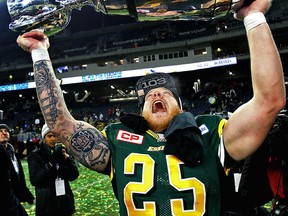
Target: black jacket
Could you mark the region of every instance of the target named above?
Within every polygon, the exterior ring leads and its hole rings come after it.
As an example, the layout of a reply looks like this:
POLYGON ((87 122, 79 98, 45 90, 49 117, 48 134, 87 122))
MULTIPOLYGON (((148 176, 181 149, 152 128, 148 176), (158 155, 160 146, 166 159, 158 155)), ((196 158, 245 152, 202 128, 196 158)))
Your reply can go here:
POLYGON ((14 148, 9 144, 7 148, 5 148, 0 144, 0 192, 1 190, 0 196, 1 202, 0 206, 1 210, 1 215, 6 216, 17 216, 28 215, 20 202, 24 202, 33 203, 34 197, 26 185, 26 183, 22 165, 18 155, 14 152, 14 148), (18 161, 18 168, 19 170, 17 175, 11 159, 18 161))
POLYGON ((74 195, 71 189, 69 181, 72 181, 78 178, 79 172, 76 164, 74 160, 70 159, 60 162, 58 168, 54 168, 49 166, 48 164, 51 159, 51 150, 44 142, 40 144, 40 148, 33 151, 29 154, 28 158, 28 162, 31 185, 35 186, 36 196, 36 216, 67 216, 72 215, 75 211, 74 195), (64 180, 66 194, 61 196, 56 196, 55 181, 57 177, 59 177, 64 180))

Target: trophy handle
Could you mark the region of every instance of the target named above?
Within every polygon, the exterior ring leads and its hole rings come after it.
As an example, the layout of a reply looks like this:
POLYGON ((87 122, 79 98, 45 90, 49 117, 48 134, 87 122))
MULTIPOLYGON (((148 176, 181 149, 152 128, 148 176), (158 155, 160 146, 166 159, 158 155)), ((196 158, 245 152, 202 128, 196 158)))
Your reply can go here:
POLYGON ((236 12, 242 8, 250 5, 254 0, 242 0, 238 1, 235 5, 234 4, 233 11, 236 12))

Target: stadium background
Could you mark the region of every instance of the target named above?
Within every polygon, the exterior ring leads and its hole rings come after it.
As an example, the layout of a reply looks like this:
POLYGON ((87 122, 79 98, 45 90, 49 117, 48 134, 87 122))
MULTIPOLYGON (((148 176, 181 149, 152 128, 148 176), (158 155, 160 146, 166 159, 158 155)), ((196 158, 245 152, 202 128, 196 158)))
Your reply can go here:
MULTIPOLYGON (((211 103, 211 97, 217 100, 219 96, 219 85, 225 91, 233 86, 240 95, 229 108, 225 106, 223 110, 216 111, 231 111, 251 97, 249 57, 245 30, 242 23, 234 20, 232 16, 207 22, 182 21, 148 22, 136 22, 131 17, 115 16, 107 16, 96 12, 90 7, 85 7, 80 10, 73 11, 71 21, 67 28, 57 35, 50 38, 51 44, 50 53, 55 67, 56 75, 60 79, 81 75, 109 74, 107 80, 92 82, 62 85, 68 107, 76 116, 83 119, 85 115, 103 112, 106 124, 112 121, 117 121, 119 116, 113 114, 112 118, 106 113, 110 109, 114 110, 118 107, 127 112, 139 112, 135 98, 134 85, 139 75, 134 71, 129 78, 121 78, 117 76, 118 72, 145 69, 150 72, 159 65, 172 65, 212 61, 235 57, 238 63, 211 67, 200 67, 196 70, 173 73, 180 87, 186 109, 196 115, 209 112, 216 108, 211 103), (209 57, 201 56, 200 61, 193 55, 189 55, 204 48, 210 52, 209 57), (90 93, 82 102, 75 99, 78 94, 78 99, 85 98, 85 90, 90 93), (91 64, 92 69, 87 70, 91 64)), ((1 88, 0 95, 0 116, 1 122, 7 123, 14 131, 13 142, 26 146, 40 132, 43 121, 37 101, 35 89, 24 89, 18 90, 1 88)), ((19 48, 16 44, 17 33, 11 31, 8 27, 10 20, 5 1, 0 0, 0 86, 12 85, 33 82, 32 66, 30 56, 19 48)), ((79 166, 81 176, 71 184, 75 194, 77 215, 117 215, 118 207, 108 178, 79 166)), ((283 62, 285 81, 287 76, 288 14, 288 3, 284 0, 275 0, 272 7, 267 16, 267 20, 270 25, 283 62)), ((33 191, 29 181, 25 156, 23 156, 23 163, 26 174, 27 182, 33 191)), ((32 216, 35 206, 24 205, 32 216)), ((99 127, 104 127, 100 122, 99 127)))

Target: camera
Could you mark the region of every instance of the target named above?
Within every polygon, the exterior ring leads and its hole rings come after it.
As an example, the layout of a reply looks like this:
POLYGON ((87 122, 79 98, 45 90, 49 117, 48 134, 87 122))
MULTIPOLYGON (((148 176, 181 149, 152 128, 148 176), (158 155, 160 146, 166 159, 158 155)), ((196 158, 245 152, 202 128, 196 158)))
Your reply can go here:
POLYGON ((62 143, 59 142, 55 144, 54 151, 58 152, 56 151, 63 151, 61 150, 66 148, 65 147, 62 143))

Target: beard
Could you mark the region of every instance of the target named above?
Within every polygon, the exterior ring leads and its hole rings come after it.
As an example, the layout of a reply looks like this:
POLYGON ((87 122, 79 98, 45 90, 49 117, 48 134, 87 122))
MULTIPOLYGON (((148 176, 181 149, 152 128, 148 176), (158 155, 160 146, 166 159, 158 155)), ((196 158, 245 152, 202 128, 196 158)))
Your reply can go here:
POLYGON ((157 118, 153 117, 150 112, 143 112, 142 115, 146 120, 148 124, 149 128, 155 132, 160 132, 168 128, 169 125, 172 120, 175 116, 181 112, 180 108, 177 106, 176 106, 172 108, 167 117, 163 117, 157 118))

